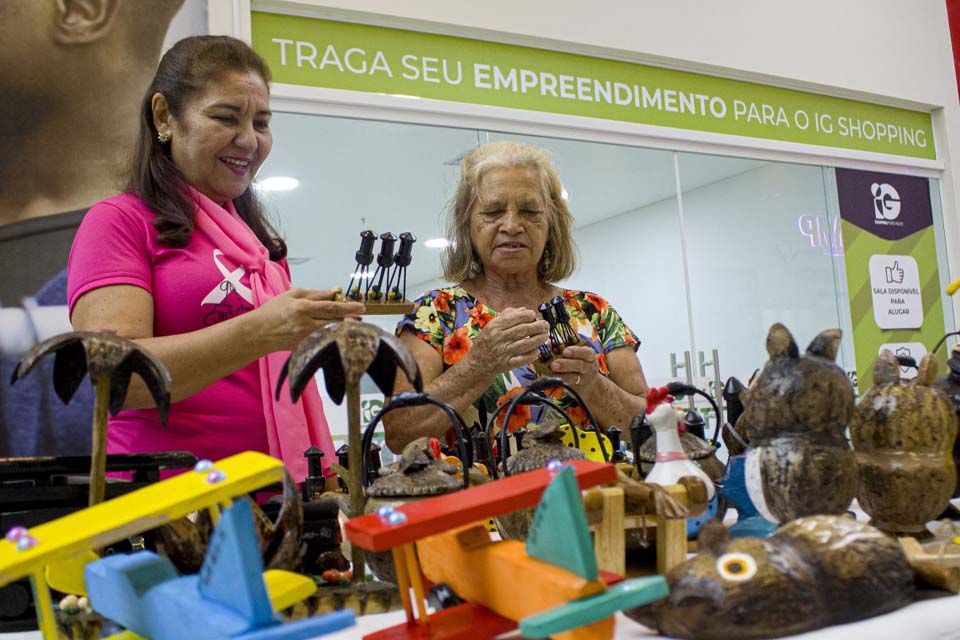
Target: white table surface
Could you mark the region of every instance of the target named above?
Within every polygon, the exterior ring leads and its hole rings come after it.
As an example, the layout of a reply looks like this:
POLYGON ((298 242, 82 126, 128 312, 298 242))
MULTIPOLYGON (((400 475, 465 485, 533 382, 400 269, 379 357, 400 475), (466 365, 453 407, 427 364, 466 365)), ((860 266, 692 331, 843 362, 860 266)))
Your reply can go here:
MULTIPOLYGON (((831 627, 791 637, 806 640, 960 640, 960 595, 915 603, 907 607, 891 613, 855 623, 831 627)), ((371 632, 400 623, 404 620, 404 611, 395 611, 390 613, 360 617, 355 627, 324 636, 324 640, 356 640, 371 632)), ((663 638, 652 631, 618 613, 615 636, 617 640, 663 638)), ((41 640, 40 632, 23 632, 25 633, 0 634, 0 640, 41 640)), ((503 638, 520 638, 519 633, 504 635, 503 638)))

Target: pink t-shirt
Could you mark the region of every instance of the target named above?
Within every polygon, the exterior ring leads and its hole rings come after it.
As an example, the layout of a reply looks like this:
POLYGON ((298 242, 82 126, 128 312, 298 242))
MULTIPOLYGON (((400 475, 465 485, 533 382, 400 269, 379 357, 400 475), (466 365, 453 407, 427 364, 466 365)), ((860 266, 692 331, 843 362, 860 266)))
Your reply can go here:
MULTIPOLYGON (((76 301, 87 291, 113 285, 132 285, 145 289, 154 299, 154 335, 158 337, 191 332, 253 310, 253 300, 248 275, 243 268, 230 262, 204 234, 195 231, 186 247, 178 248, 160 245, 152 222, 156 216, 138 196, 128 193, 112 197, 93 206, 84 217, 75 238, 68 262, 68 303, 71 315, 76 301)), ((248 450, 269 453, 257 360, 184 400, 172 404, 167 424, 161 426, 156 409, 125 410, 108 420, 108 453, 117 453, 186 450, 201 458, 215 460, 248 450)))

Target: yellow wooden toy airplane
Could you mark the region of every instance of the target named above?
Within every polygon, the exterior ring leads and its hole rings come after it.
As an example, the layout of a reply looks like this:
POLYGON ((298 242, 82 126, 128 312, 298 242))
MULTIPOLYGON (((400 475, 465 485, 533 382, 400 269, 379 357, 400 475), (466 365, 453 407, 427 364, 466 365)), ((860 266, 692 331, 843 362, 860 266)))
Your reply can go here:
MULTIPOLYGON (((59 639, 49 587, 70 593, 85 594, 84 568, 89 563, 99 559, 94 550, 181 518, 192 512, 207 508, 215 524, 219 522, 220 509, 230 507, 234 498, 282 481, 285 468, 280 461, 261 453, 246 452, 219 461, 214 465, 208 461, 199 462, 196 469, 111 500, 27 530, 20 528, 11 529, 0 543, 0 587, 27 576, 31 578, 40 629, 47 640, 59 639)), ((310 578, 291 572, 274 570, 263 573, 268 596, 275 611, 283 609, 312 594, 317 587, 310 578)), ((126 632, 120 636, 128 640, 136 636, 126 632)))

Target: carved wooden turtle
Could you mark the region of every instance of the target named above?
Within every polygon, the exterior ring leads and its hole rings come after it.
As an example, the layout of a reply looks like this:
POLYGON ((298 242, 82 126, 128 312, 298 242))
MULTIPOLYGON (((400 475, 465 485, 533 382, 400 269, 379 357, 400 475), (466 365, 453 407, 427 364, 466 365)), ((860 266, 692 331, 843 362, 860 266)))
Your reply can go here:
POLYGON ((401 453, 400 460, 394 465, 396 469, 382 469, 378 478, 365 490, 368 498, 405 497, 423 497, 448 493, 462 488, 462 482, 455 477, 458 468, 448 463, 434 458, 429 438, 421 437, 406 445, 401 453))

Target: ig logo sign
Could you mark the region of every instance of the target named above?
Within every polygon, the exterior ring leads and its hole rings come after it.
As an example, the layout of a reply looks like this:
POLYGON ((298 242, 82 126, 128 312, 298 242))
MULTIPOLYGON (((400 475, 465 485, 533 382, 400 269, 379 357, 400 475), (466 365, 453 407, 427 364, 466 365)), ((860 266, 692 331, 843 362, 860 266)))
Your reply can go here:
POLYGON ((899 216, 901 208, 901 203, 899 194, 892 185, 885 183, 872 183, 871 188, 876 220, 895 220, 899 216))

